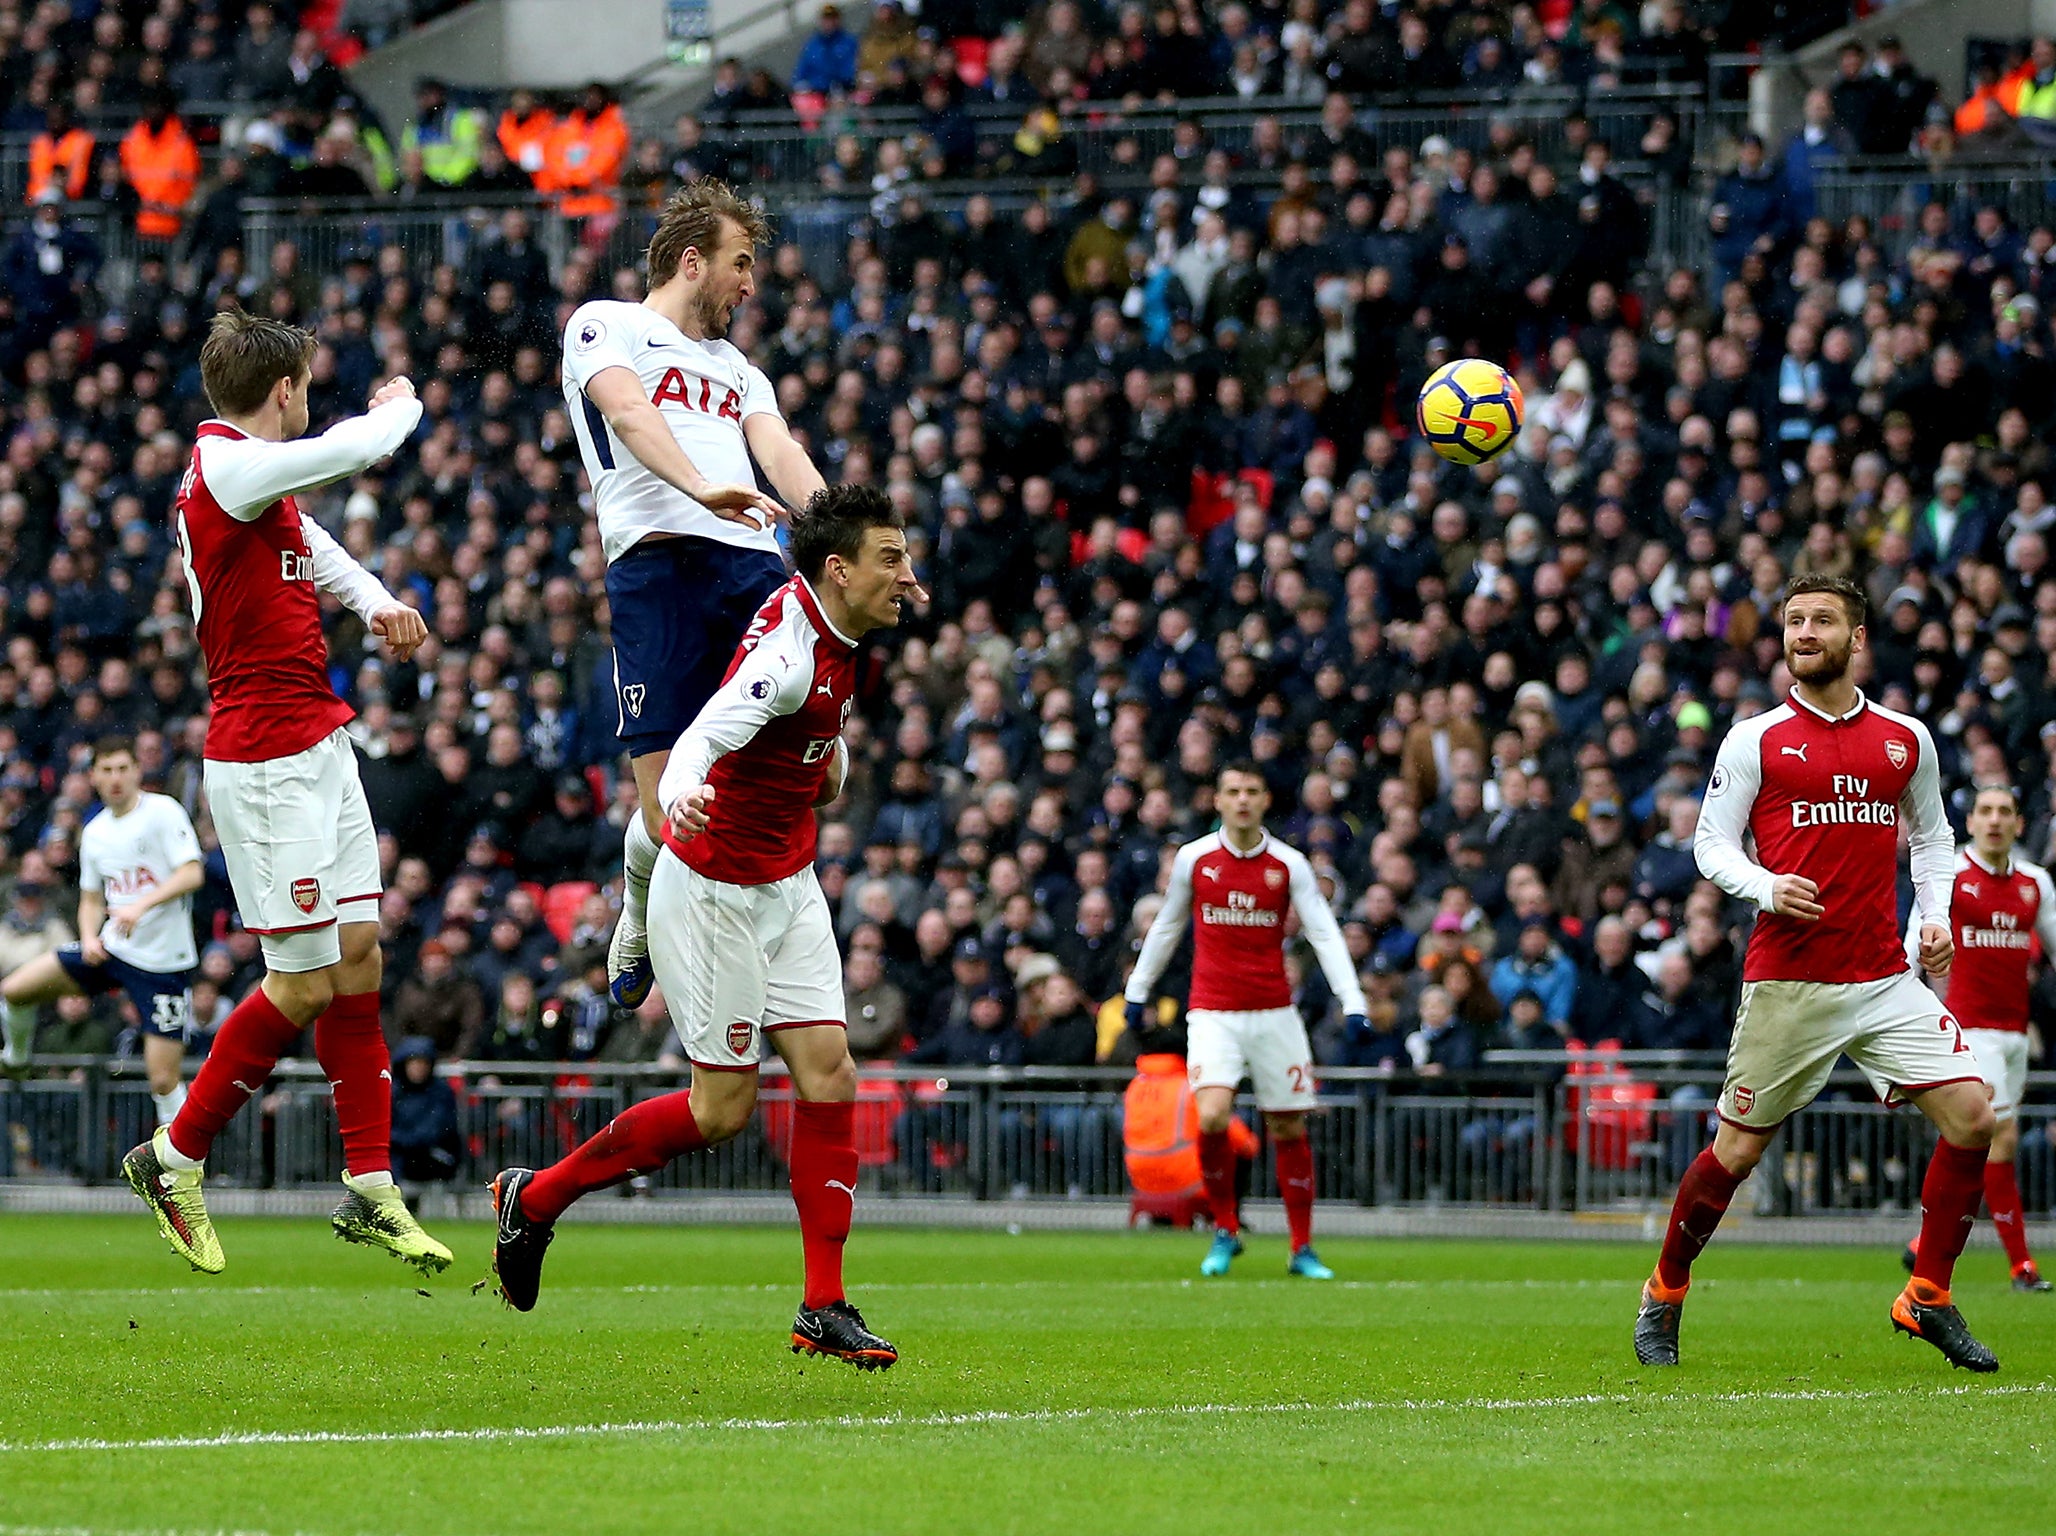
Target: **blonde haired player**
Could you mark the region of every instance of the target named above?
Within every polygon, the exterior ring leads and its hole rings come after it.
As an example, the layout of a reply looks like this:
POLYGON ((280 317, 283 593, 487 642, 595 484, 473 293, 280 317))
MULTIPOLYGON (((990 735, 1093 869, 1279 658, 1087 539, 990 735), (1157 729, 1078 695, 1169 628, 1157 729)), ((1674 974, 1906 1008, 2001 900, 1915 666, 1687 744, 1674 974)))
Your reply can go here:
POLYGON ((788 578, 773 526, 786 507, 756 487, 756 465, 791 506, 803 505, 825 482, 783 421, 770 379, 725 338, 734 309, 755 293, 755 250, 769 235, 758 210, 719 181, 702 178, 672 196, 660 216, 646 256, 648 292, 640 303, 604 299, 584 303, 570 315, 563 341, 563 389, 594 501, 606 561, 620 743, 630 757, 642 811, 625 828, 623 907, 607 954, 610 995, 621 1008, 639 1007, 651 985, 645 908, 665 818, 657 789, 674 743, 720 684, 730 659, 761 604, 788 578))
POLYGON ((1367 1027, 1367 1004, 1338 924, 1303 853, 1271 838, 1262 823, 1272 798, 1259 768, 1240 761, 1220 770, 1214 792, 1221 830, 1181 846, 1174 859, 1168 888, 1125 988, 1128 1026, 1139 1031, 1153 989, 1192 919, 1195 957, 1187 1009, 1188 1067, 1199 1123, 1202 1176, 1216 1231, 1200 1272, 1219 1277, 1242 1252, 1230 1131, 1236 1087, 1247 1074, 1272 1139, 1291 1244, 1288 1273, 1313 1280, 1334 1277, 1311 1248, 1314 1171, 1305 1115, 1317 1104, 1311 1048, 1304 1021, 1293 1004, 1283 956, 1286 914, 1294 912, 1354 1030, 1367 1027))
POLYGON ((426 625, 299 510, 296 496, 358 473, 400 448, 422 418, 410 381, 393 378, 373 395, 368 412, 305 441, 314 336, 293 326, 231 309, 215 316, 200 357, 203 385, 217 416, 201 425, 174 516, 212 703, 204 750, 204 784, 240 914, 262 946, 267 974, 224 1022, 176 1117, 123 1159, 124 1176, 153 1212, 168 1243, 196 1269, 218 1274, 226 1263, 200 1190, 204 1159, 223 1126, 259 1091, 277 1061, 311 1025, 315 1055, 330 1082, 344 1150, 346 1195, 331 1217, 339 1238, 383 1247, 426 1272, 440 1271, 452 1258, 409 1214, 389 1171, 392 1075, 379 1017, 378 903, 382 888, 377 840, 346 726, 353 713, 330 688, 317 589, 335 594, 402 660, 426 639, 426 625))
MULTIPOLYGON (((2028 1249, 2022 1200, 2014 1166, 2019 1139, 2017 1111, 2023 1098, 2029 1051, 2028 1024, 2030 969, 2035 939, 2045 960, 2056 956, 2056 893, 2048 871, 2015 855, 2022 822, 2016 791, 2008 785, 1978 786, 1969 818, 1970 843, 1958 853, 1951 895, 1950 924, 1955 950, 1944 999, 1992 1092, 1997 1125, 1984 1175, 1984 1200, 2008 1258, 2013 1287, 2018 1291, 2047 1293, 2056 1288, 2041 1275, 2028 1249)), ((1909 1271, 1918 1263, 1918 1243, 1909 1243, 1904 1256, 1909 1271)), ((1918 951, 1917 920, 1906 937, 1909 956, 1918 951)))

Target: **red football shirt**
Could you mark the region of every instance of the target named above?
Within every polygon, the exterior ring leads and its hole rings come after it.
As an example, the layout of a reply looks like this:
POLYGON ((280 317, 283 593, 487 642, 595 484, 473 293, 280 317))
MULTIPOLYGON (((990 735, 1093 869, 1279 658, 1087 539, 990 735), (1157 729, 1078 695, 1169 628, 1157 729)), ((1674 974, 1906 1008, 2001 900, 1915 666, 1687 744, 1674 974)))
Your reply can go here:
POLYGON ((796 577, 765 602, 733 658, 725 681, 680 739, 665 770, 659 791, 666 806, 702 783, 716 790, 706 832, 682 843, 667 823, 666 843, 689 867, 714 880, 741 885, 769 884, 797 873, 813 863, 818 835, 813 805, 820 798, 854 700, 856 644, 830 624, 805 578, 796 577))
POLYGON ((1918 911, 1926 920, 1946 925, 1954 844, 1943 807, 1933 741, 1923 723, 1864 700, 1838 720, 1807 705, 1796 691, 1784 705, 1735 724, 1720 748, 1700 817, 1694 851, 1701 871, 1730 893, 1761 907, 1745 954, 1744 979, 1855 983, 1891 976, 1908 968, 1897 919, 1898 847, 1902 826, 1909 838, 1918 911), (1775 876, 1797 874, 1815 882, 1824 914, 1812 922, 1770 911, 1775 876))
MULTIPOLYGON (((197 636, 207 667, 211 710, 204 751, 209 759, 232 762, 265 761, 294 755, 316 744, 354 716, 330 687, 312 557, 295 499, 286 495, 247 521, 230 515, 210 491, 202 473, 199 442, 174 503, 176 536, 186 571, 197 636)), ((224 422, 208 421, 197 430, 200 442, 217 437, 242 440, 246 435, 224 422)))
MULTIPOLYGON (((1958 855, 1949 918, 1954 951, 1945 997, 1946 1006, 1964 1027, 2024 1032, 2028 1022, 2029 973, 2038 943, 2044 956, 2056 949, 2056 894, 2046 869, 2015 857, 2004 874, 1983 863, 1973 848, 1958 855)), ((1909 952, 1917 948, 1917 919, 1908 937, 1909 952)))
POLYGON ((1291 1006, 1292 990, 1283 959, 1287 911, 1296 910, 1301 926, 1346 1013, 1364 1014, 1367 1005, 1337 923, 1308 861, 1300 852, 1263 834, 1254 851, 1240 853, 1217 831, 1181 847, 1174 860, 1164 903, 1151 927, 1128 983, 1127 1001, 1145 1003, 1176 948, 1189 914, 1193 924, 1194 960, 1188 1008, 1213 1011, 1254 1012, 1291 1006))

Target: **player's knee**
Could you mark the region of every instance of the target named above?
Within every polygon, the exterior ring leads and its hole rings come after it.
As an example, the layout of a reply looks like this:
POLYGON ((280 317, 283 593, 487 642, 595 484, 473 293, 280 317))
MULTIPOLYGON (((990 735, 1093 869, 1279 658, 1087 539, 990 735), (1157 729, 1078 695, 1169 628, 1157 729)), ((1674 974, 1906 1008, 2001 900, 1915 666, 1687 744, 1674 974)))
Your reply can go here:
POLYGON ((1217 1134, 1227 1130, 1234 1119, 1232 1103, 1219 1108, 1203 1105, 1197 1108, 1197 1120, 1200 1131, 1205 1134, 1217 1134))
POLYGON ((1307 1134, 1306 1117, 1299 1113, 1266 1115, 1267 1129, 1273 1140, 1286 1141, 1302 1139, 1307 1134))
POLYGON ((858 1075, 853 1058, 845 1051, 839 1061, 825 1070, 809 1073, 806 1081, 799 1084, 802 1097, 814 1102, 850 1102, 856 1098, 858 1075))
POLYGON ((330 969, 303 972, 272 972, 267 975, 265 989, 275 1005, 289 1018, 302 1025, 309 1024, 330 1005, 335 992, 330 969))
POLYGON ((1991 1147, 1996 1137, 2000 1124, 1989 1102, 1978 1102, 1971 1105, 1957 1133, 1950 1138, 1965 1147, 1991 1147))
POLYGON ((746 1127, 754 1111, 756 1094, 749 1092, 702 1096, 695 1093, 691 1104, 692 1114, 705 1142, 716 1145, 734 1138, 746 1127))

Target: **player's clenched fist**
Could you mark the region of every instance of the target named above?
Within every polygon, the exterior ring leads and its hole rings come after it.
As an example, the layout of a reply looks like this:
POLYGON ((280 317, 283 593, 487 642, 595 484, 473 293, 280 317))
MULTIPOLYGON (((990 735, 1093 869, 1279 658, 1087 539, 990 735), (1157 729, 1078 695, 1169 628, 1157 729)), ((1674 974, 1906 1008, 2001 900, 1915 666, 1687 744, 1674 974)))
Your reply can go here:
POLYGON ((677 799, 669 809, 669 821, 680 842, 689 842, 708 827, 711 808, 715 798, 715 788, 704 785, 677 799))
POLYGON ((417 610, 403 603, 395 602, 375 611, 370 620, 371 630, 386 644, 395 660, 406 661, 426 639, 428 632, 425 621, 417 610))
POLYGON ((1800 875, 1779 875, 1774 881, 1772 910, 1777 914, 1807 921, 1817 921, 1824 913, 1824 908, 1818 900, 1818 886, 1812 881, 1800 875))
POLYGON ((1919 943, 1919 956, 1922 966, 1930 975, 1939 979, 1947 976, 1953 961, 1953 942, 1949 928, 1941 924, 1926 923, 1920 928, 1919 943))
POLYGON ((393 400, 412 398, 416 392, 409 378, 402 375, 389 379, 374 392, 369 401, 369 408, 374 409, 393 400))

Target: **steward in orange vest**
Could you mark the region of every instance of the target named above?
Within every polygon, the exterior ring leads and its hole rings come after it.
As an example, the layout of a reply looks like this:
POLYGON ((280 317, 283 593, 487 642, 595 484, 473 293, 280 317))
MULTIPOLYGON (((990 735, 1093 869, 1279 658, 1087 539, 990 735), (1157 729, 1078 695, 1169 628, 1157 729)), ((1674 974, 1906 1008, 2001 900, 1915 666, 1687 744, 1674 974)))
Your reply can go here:
POLYGON ((586 88, 580 106, 557 121, 546 146, 545 171, 550 190, 558 195, 558 211, 569 217, 587 218, 617 213, 618 191, 631 137, 624 117, 604 86, 596 83, 586 88))
POLYGON ((36 204, 44 192, 54 187, 69 201, 81 200, 88 188, 96 141, 89 131, 72 123, 68 107, 55 103, 48 109, 45 130, 35 136, 30 147, 26 202, 36 204))
POLYGON ((147 115, 130 130, 120 144, 120 160, 125 176, 141 200, 134 225, 139 236, 148 240, 168 242, 176 239, 182 229, 184 213, 193 196, 202 169, 198 150, 166 95, 152 98, 147 115))
POLYGON ((498 119, 496 137, 506 158, 529 177, 538 192, 549 193, 556 190, 549 182, 546 165, 550 140, 558 124, 557 115, 539 104, 533 92, 524 89, 513 91, 508 108, 498 119))
MULTIPOLYGON (((1129 1178, 1138 1194, 1162 1198, 1197 1198, 1203 1189, 1198 1148, 1199 1123, 1196 1102, 1188 1082, 1185 1057, 1168 1053, 1148 1053, 1137 1058, 1137 1074, 1124 1092, 1124 1158, 1129 1178)), ((1236 1157, 1246 1160, 1254 1159, 1260 1147, 1255 1133, 1239 1118, 1230 1122, 1229 1136, 1236 1157)))

